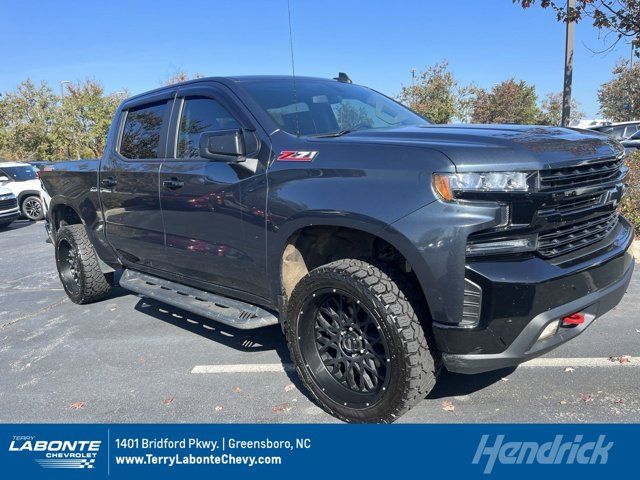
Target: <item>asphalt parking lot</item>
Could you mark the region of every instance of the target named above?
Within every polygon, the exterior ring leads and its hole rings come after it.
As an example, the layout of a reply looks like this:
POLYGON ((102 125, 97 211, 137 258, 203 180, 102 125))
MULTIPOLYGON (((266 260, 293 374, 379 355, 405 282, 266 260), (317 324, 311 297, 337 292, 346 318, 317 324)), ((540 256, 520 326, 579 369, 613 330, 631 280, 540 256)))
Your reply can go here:
MULTIPOLYGON (((107 301, 79 307, 67 299, 59 283, 51 245, 46 243, 43 224, 19 221, 0 233, 0 422, 335 422, 305 396, 290 364, 284 339, 278 326, 252 331, 239 331, 165 305, 155 303, 119 289, 107 301)), ((400 420, 404 422, 640 422, 640 316, 640 272, 637 268, 624 301, 578 338, 542 358, 513 370, 473 376, 445 373, 431 395, 400 420)))

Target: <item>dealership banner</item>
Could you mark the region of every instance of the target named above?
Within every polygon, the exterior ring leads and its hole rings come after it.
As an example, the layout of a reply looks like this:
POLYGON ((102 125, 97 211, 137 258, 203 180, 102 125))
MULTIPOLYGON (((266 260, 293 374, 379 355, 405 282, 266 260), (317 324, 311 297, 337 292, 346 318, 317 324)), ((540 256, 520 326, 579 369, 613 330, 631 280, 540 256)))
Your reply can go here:
POLYGON ((359 425, 255 425, 63 424, 0 424, 1 449, 0 466, 4 478, 89 479, 115 478, 158 479, 183 478, 308 478, 405 478, 410 475, 428 479, 442 473, 451 478, 529 478, 595 478, 615 474, 626 476, 637 471, 639 425, 359 425))

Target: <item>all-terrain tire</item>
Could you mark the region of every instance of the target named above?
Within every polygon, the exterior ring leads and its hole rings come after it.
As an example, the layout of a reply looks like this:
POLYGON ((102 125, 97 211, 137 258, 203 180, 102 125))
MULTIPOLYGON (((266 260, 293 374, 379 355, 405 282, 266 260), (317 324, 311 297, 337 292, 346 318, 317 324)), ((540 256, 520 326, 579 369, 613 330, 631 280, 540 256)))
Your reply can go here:
POLYGON ((80 224, 62 226, 57 233, 55 245, 56 263, 60 278, 66 293, 74 303, 83 304, 94 302, 102 299, 110 293, 113 283, 113 274, 105 274, 101 271, 95 251, 88 237, 84 226, 80 224))
MULTIPOLYGON (((284 326, 291 355, 299 375, 314 399, 328 413, 347 422, 366 422, 389 423, 394 421, 427 395, 435 384, 439 371, 440 362, 437 353, 431 353, 418 313, 421 309, 411 297, 411 287, 405 275, 383 264, 376 265, 367 261, 352 259, 343 259, 321 266, 308 273, 293 290, 288 305, 284 326), (343 395, 340 389, 330 383, 337 379, 328 375, 334 367, 327 367, 319 353, 317 359, 307 337, 317 335, 319 322, 324 322, 324 316, 320 321, 317 313, 303 312, 316 308, 323 291, 345 296, 347 303, 354 299, 359 307, 349 307, 351 312, 356 308, 365 310, 373 318, 379 333, 385 339, 389 370, 387 379, 376 395, 363 396, 361 401, 347 391, 343 395), (350 398, 355 398, 354 404, 349 402, 350 398)), ((358 341, 356 335, 346 348, 355 359, 362 349, 353 354, 349 346, 358 341)), ((338 344, 341 350, 343 342, 338 342, 331 348, 336 350, 338 344)), ((317 307, 316 312, 334 311, 317 307)), ((361 334, 360 339, 368 338, 368 334, 361 334)), ((313 341, 319 351, 324 350, 313 341)), ((330 358, 331 365, 335 364, 335 360, 330 358)))

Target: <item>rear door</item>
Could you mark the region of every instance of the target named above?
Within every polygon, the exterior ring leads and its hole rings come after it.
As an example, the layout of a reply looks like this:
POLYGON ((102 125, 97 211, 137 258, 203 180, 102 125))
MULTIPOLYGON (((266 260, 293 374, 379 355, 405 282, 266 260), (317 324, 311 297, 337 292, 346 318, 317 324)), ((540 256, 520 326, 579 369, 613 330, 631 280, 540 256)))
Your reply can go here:
POLYGON ((116 143, 101 162, 99 182, 100 195, 104 213, 108 240, 119 253, 124 262, 130 266, 137 267, 158 268, 164 255, 164 231, 159 196, 159 168, 166 154, 166 142, 169 122, 175 91, 167 91, 126 105, 121 114, 116 143))
POLYGON ((265 168, 269 154, 267 137, 257 144, 262 147, 242 163, 230 163, 202 158, 199 154, 200 135, 204 132, 237 129, 256 130, 226 87, 210 85, 187 86, 178 90, 174 110, 167 158, 162 165, 160 175, 160 196, 166 235, 166 269, 179 274, 189 280, 249 293, 262 297, 267 297, 265 255, 265 209, 266 195, 265 168))

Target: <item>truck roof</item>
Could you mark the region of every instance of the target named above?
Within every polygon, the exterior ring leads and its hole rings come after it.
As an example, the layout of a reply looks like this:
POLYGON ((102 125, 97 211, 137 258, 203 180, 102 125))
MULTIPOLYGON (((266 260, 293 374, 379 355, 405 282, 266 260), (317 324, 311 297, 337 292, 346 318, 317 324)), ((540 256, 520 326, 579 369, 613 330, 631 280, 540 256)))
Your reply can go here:
MULTIPOLYGON (((243 76, 206 77, 199 78, 164 86, 137 94, 127 98, 126 101, 146 96, 150 94, 160 92, 178 87, 200 83, 213 81, 228 85, 236 83, 254 82, 263 80, 276 81, 292 81, 294 77, 289 75, 245 75, 243 76)), ((296 81, 322 81, 335 82, 338 80, 319 77, 297 76, 295 78, 296 81)))

